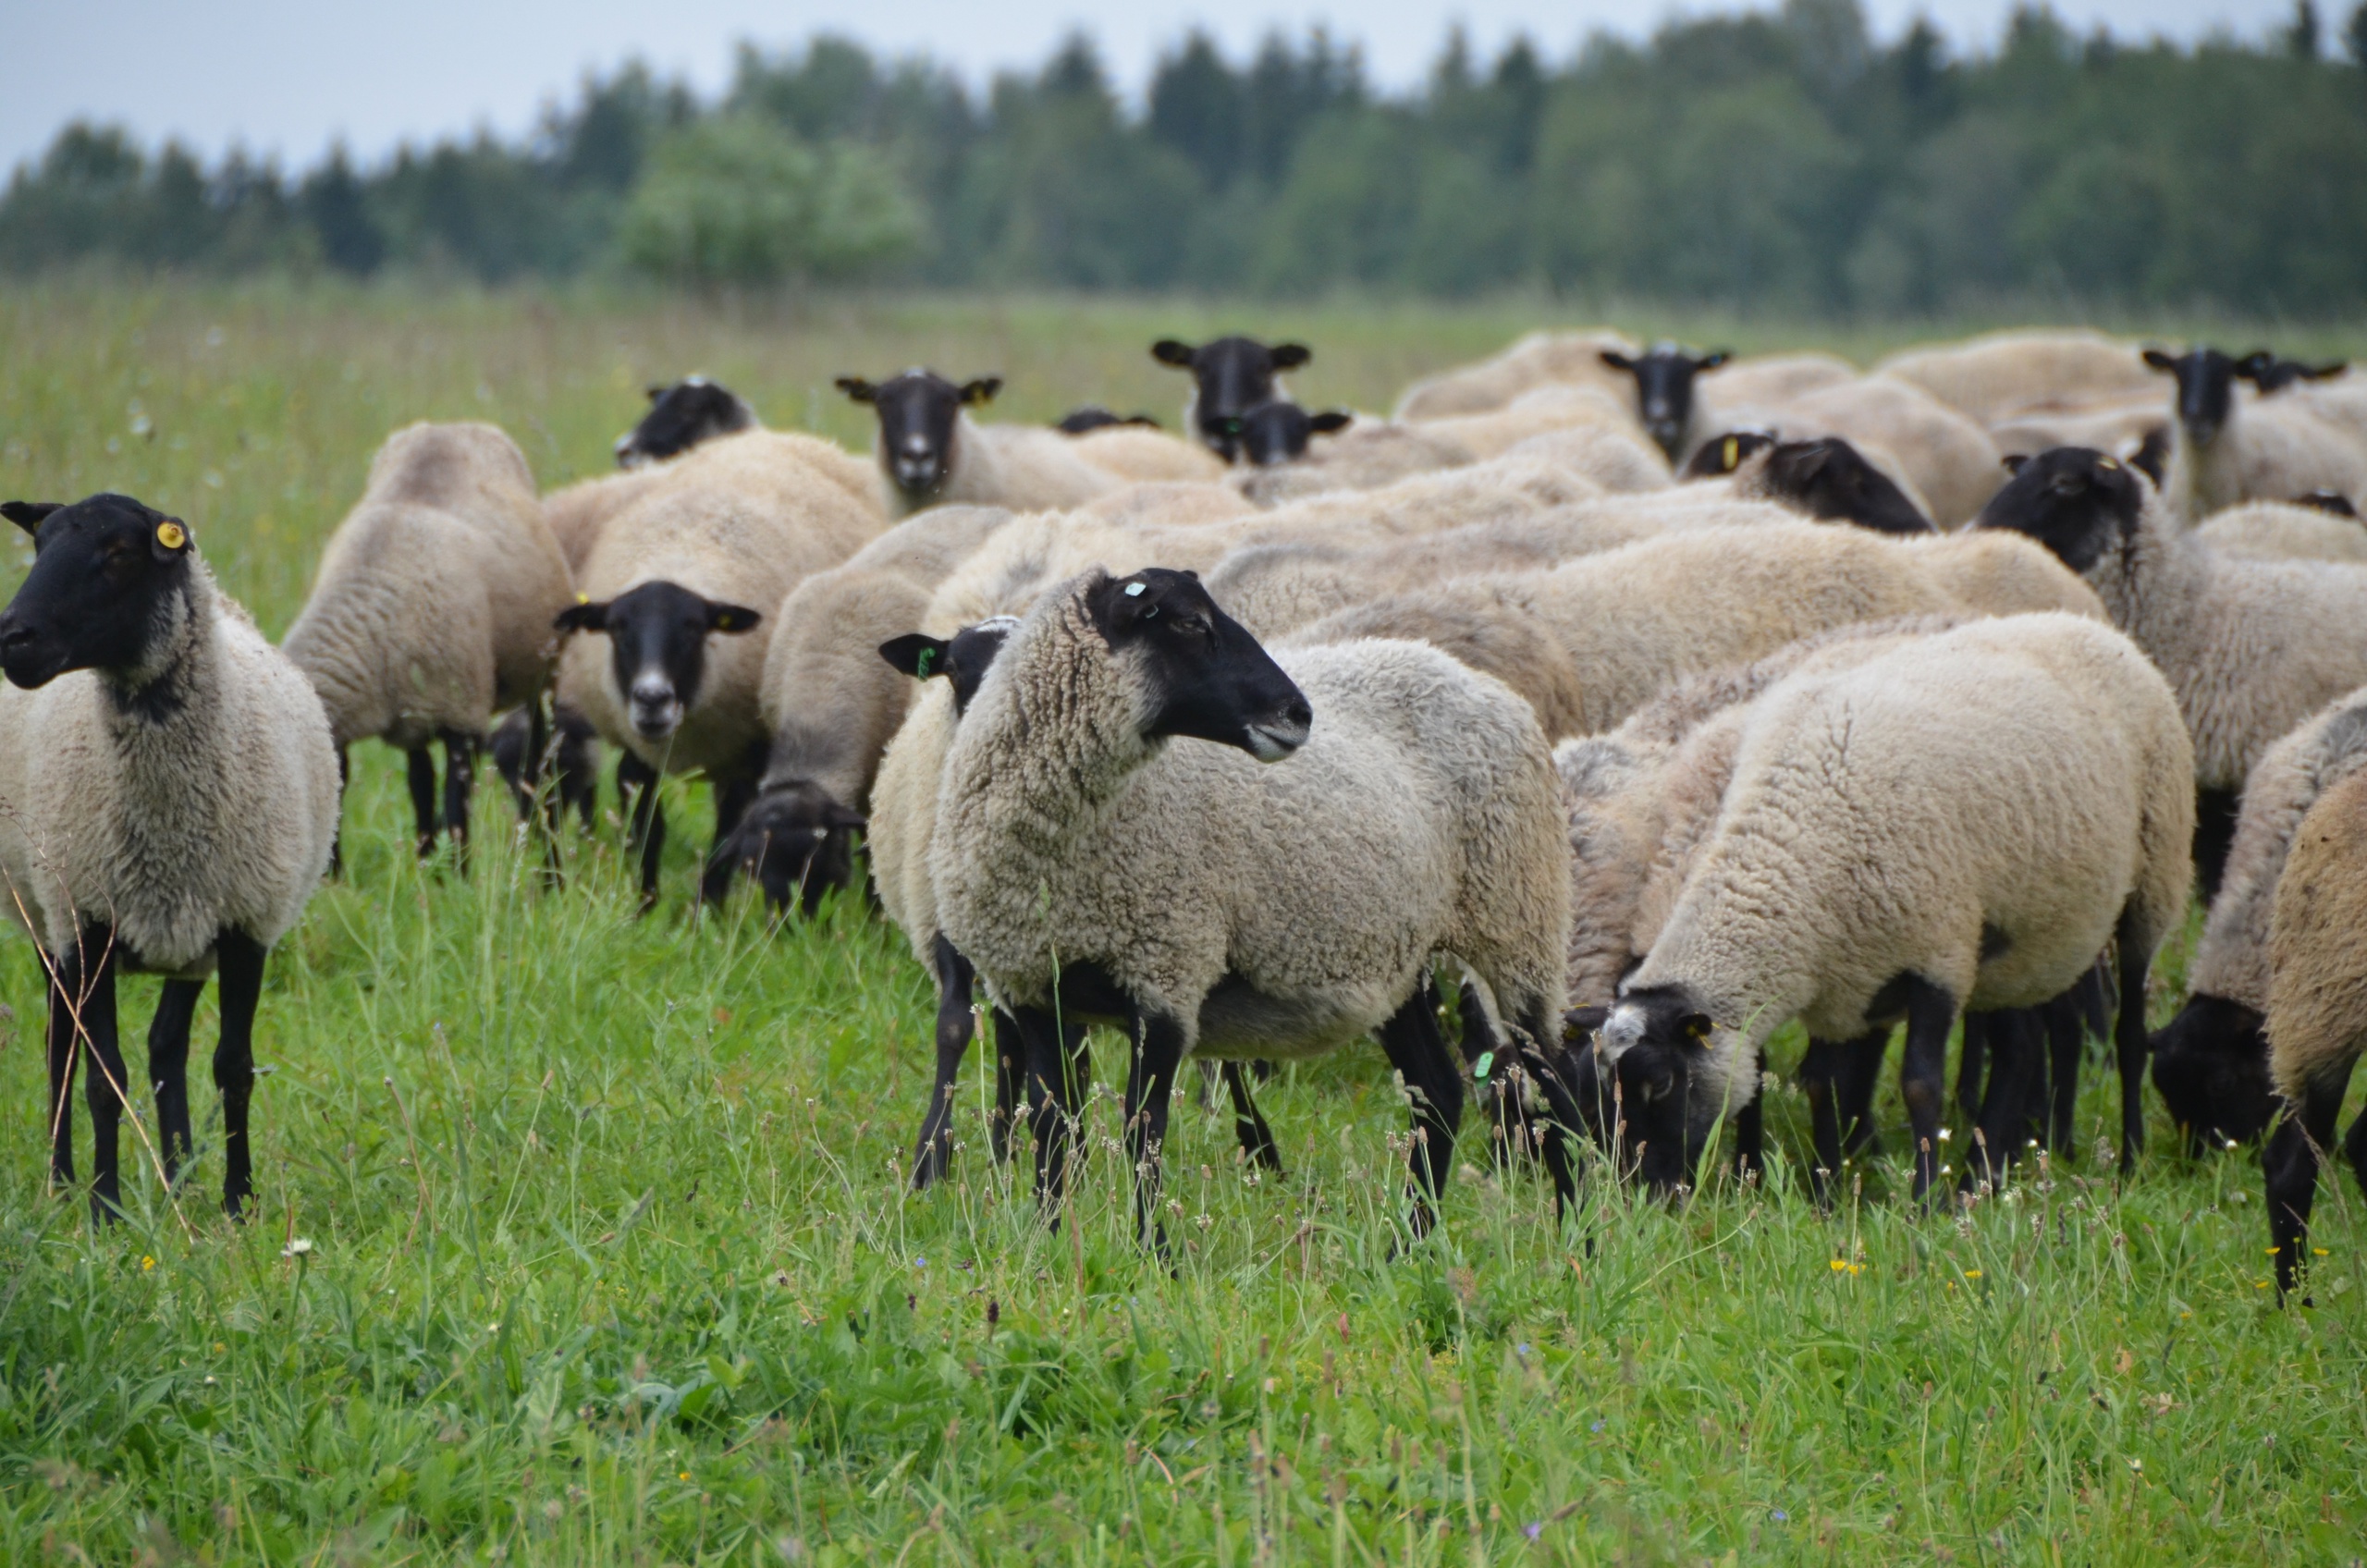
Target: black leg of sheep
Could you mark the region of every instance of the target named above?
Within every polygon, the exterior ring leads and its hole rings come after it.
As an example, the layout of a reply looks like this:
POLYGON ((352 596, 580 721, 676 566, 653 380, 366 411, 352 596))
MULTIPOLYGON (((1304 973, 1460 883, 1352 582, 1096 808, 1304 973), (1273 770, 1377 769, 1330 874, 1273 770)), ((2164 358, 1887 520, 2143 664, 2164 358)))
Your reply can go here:
POLYGON ((85 1096, 93 1131, 92 1206, 94 1221, 104 1222, 119 1213, 118 1125, 128 1087, 118 1040, 116 1000, 117 949, 114 929, 100 923, 86 923, 79 932, 75 948, 55 957, 48 1024, 54 1125, 52 1175, 62 1182, 71 1182, 70 1125, 67 1096, 70 1093, 78 1046, 86 1044, 91 1056, 85 1070, 85 1096))
POLYGON ((2132 1173, 2144 1142, 2143 1086, 2150 1048, 2145 1015, 2146 983, 2155 933, 2138 932, 2125 915, 2115 945, 2121 989, 2115 1032, 2122 1103, 2119 1171, 2123 1178, 2132 1173))
POLYGON ((1181 1023, 1160 1014, 1145 1012, 1134 1031, 1134 1047, 1123 1101, 1126 1151, 1134 1175, 1135 1224, 1138 1242, 1164 1261, 1169 1256, 1168 1242, 1158 1217, 1164 1149, 1175 1076, 1183 1058, 1185 1035, 1181 1023))
POLYGON ((414 813, 417 853, 420 859, 427 859, 434 854, 438 832, 435 772, 433 757, 427 746, 423 745, 406 752, 407 781, 414 813))
POLYGON ((46 1039, 49 1073, 48 1112, 51 1135, 50 1176, 53 1189, 62 1191, 74 1183, 70 1096, 78 1058, 78 1038, 74 1024, 74 1013, 80 1006, 78 991, 79 968, 69 974, 70 959, 48 960, 46 1039))
POLYGON ((1237 1141, 1253 1163, 1280 1175, 1283 1164, 1270 1129, 1252 1098, 1248 1083, 1248 1072, 1242 1062, 1225 1061, 1220 1072, 1231 1098, 1237 1141))
POLYGON ((215 1078, 223 1107, 225 1166, 224 1207, 233 1220, 240 1218, 252 1191, 249 1133, 249 1109, 253 1086, 252 1026, 260 999, 266 953, 264 947, 244 932, 224 929, 217 939, 217 998, 220 1014, 220 1035, 214 1060, 215 1078))
POLYGON ((1075 1049, 1070 1049, 1063 1023, 1046 1009, 1013 1009, 1012 1018, 1023 1045, 1024 1084, 1036 1145, 1036 1192, 1038 1202, 1055 1229, 1065 1200, 1070 1146, 1082 1111, 1089 1059, 1083 1047, 1081 1026, 1075 1029, 1075 1049))
POLYGON ((1956 998, 1919 976, 1904 976, 1907 1016, 1905 1054, 1901 1065, 1901 1084, 1912 1128, 1914 1166, 1913 1196, 1925 1200, 1939 1174, 1939 1134, 1944 1098, 1945 1047, 1956 1017, 1956 998))
POLYGON ((667 832, 665 818, 659 800, 658 774, 635 755, 628 752, 620 756, 616 770, 616 785, 628 826, 628 841, 640 850, 641 907, 644 913, 656 904, 659 868, 667 832))
POLYGON ((442 813, 442 824, 454 847, 456 865, 465 874, 468 862, 470 804, 473 788, 473 763, 478 742, 476 738, 459 731, 447 729, 439 733, 446 759, 442 813))
POLYGON ((1884 1026, 1848 1041, 1811 1039, 1799 1070, 1801 1085, 1810 1101, 1814 1161, 1810 1181, 1816 1203, 1821 1207, 1830 1207, 1832 1182, 1846 1158, 1871 1137, 1870 1105, 1878 1074, 1888 1046, 1890 1030, 1884 1026))
POLYGON ((1999 1186, 2027 1138, 2034 1085, 2041 1072, 2042 1059, 2041 1041, 2045 1021, 2040 1009, 2011 1009, 1986 1014, 1992 1065, 1984 1094, 1977 1111, 1966 1169, 1959 1178, 1960 1190, 1972 1191, 1984 1182, 1999 1186))
POLYGON ((193 1145, 187 1094, 186 1069, 194 1015, 203 986, 202 981, 169 980, 165 982, 148 1035, 149 1075, 155 1097, 163 1169, 167 1184, 177 1181, 182 1161, 191 1155, 193 1145))
MULTIPOLYGON (((939 995, 935 1024, 936 1076, 916 1143, 911 1183, 917 1192, 945 1176, 951 1151, 950 1124, 953 1096, 974 1031, 973 992, 975 974, 972 966, 941 933, 935 939, 932 951, 939 995)), ((997 1133, 997 1160, 1001 1160, 1004 1139, 997 1133)))
POLYGON ((1412 1114, 1412 1145, 1409 1156, 1413 1206, 1410 1224, 1417 1238, 1427 1234, 1436 1220, 1431 1201, 1441 1194, 1453 1167, 1453 1150, 1463 1106, 1463 1081, 1438 1024, 1435 995, 1427 978, 1376 1034, 1386 1056, 1404 1079, 1412 1114))
MULTIPOLYGON (((2333 1145, 2342 1101, 2351 1074, 2352 1061, 2347 1058, 2305 1084, 2300 1105, 2288 1104, 2263 1153, 2265 1194, 2270 1217, 2279 1300, 2295 1289, 2303 1270, 2321 1152, 2333 1145)), ((2349 1145, 2361 1142, 2355 1127, 2349 1145)))

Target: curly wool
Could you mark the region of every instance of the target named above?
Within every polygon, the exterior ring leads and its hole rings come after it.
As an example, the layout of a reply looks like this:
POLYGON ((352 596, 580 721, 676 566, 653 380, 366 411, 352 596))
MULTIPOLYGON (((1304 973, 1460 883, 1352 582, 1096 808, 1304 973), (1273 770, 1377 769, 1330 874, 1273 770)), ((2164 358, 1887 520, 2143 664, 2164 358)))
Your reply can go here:
POLYGON ((2268 947, 2270 969, 2267 1014, 2272 1075, 2279 1090, 2298 1106, 2312 1084, 2349 1072, 2367 1044, 2367 947, 2359 937, 2367 928, 2367 774, 2355 774, 2320 798, 2300 825, 2275 896, 2268 947))

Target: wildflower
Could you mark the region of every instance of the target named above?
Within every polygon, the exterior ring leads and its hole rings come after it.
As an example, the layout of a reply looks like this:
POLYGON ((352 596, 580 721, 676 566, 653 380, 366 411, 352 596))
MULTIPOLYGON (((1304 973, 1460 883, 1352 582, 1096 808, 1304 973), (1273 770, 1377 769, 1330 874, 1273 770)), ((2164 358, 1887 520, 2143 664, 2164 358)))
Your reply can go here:
POLYGON ((1773 1521, 1779 1523, 1788 1523, 1788 1513, 1781 1509, 1771 1510, 1771 1516, 1773 1521))
MULTIPOLYGON (((141 1268, 143 1272, 151 1270, 156 1266, 153 1256, 143 1255, 141 1260, 141 1268)), ((2321 1256, 2324 1255, 2321 1251, 2321 1256)))
POLYGON ((691 1473, 686 1470, 678 1473, 678 1479, 686 1482, 691 1479, 691 1473))
POLYGON ((928 1261, 925 1255, 916 1255, 914 1261, 914 1267, 925 1269, 928 1265, 928 1261))
POLYGON ((1971 1280, 1982 1277, 1982 1271, 1979 1269, 1965 1270, 1965 1278, 1971 1280))
POLYGON ((1848 1267, 1845 1260, 1838 1258, 1834 1258, 1830 1264, 1831 1269, 1835 1272, 1843 1271, 1848 1267))
POLYGON ((2134 1472, 2142 1473, 2143 1466, 2141 1459, 2132 1457, 2128 1462, 2130 1469, 2134 1472))
POLYGON ((1603 1431, 1605 1424, 1603 1420, 1598 1419, 1589 1426, 1590 1432, 1598 1434, 1603 1431))
POLYGON ((2329 1250, 2322 1247, 2312 1247, 2313 1256, 2322 1257, 2330 1256, 2329 1250))
POLYGON ((293 1258, 311 1253, 314 1244, 309 1238, 297 1237, 289 1241, 283 1248, 281 1256, 285 1258, 293 1258))

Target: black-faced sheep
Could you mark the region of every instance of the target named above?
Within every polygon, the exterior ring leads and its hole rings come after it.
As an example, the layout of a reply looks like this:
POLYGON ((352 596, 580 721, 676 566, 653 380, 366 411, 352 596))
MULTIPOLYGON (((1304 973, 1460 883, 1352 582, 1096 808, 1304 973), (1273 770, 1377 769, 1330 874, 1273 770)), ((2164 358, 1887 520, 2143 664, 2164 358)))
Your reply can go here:
POLYGON ((1746 427, 1769 429, 1790 440, 1835 435, 1848 440, 1879 467, 1893 463, 1942 528, 1954 528, 1969 519, 1999 486, 2004 477, 1998 450, 1982 427, 1909 382, 1877 374, 1819 388, 1778 402, 1748 407, 1720 407, 1721 421, 1746 427))
POLYGON ((1608 349, 1600 354, 1604 364, 1634 378, 1637 412, 1647 431, 1674 464, 1709 434, 1696 427, 1699 423, 1694 384, 1696 376, 1725 364, 1732 355, 1723 349, 1695 357, 1673 343, 1661 343, 1640 357, 1608 349))
POLYGON ((751 405, 729 389, 695 374, 669 386, 652 386, 647 389, 651 407, 632 429, 617 438, 613 449, 619 468, 630 470, 675 457, 705 440, 758 427, 761 423, 751 405))
POLYGON ((1195 347, 1174 339, 1160 339, 1149 350, 1158 362, 1190 373, 1194 386, 1184 406, 1183 427, 1229 464, 1238 459, 1241 447, 1238 421, 1261 403, 1289 399, 1279 375, 1311 362, 1311 349, 1293 342, 1269 346, 1245 337, 1228 336, 1195 347))
POLYGON ((1313 435, 1335 434, 1349 427, 1355 416, 1342 410, 1309 412, 1294 402, 1269 399, 1250 409, 1235 422, 1241 456, 1254 467, 1269 467, 1306 458, 1313 435))
POLYGON ((2258 350, 2238 362, 2235 374, 2252 383, 2263 395, 2273 394, 2303 383, 2322 382, 2342 377, 2350 368, 2349 361, 2341 361, 2314 364, 2277 356, 2266 350, 2258 350))
POLYGON ((1878 533, 1912 535, 1934 533, 1934 524, 1919 501, 1849 443, 1838 437, 1786 442, 1761 433, 1735 431, 1705 442, 1686 466, 1686 478, 1726 476, 1736 498, 1772 500, 1820 521, 1847 521, 1878 533))
POLYGON ((873 407, 878 416, 877 456, 889 508, 900 517, 932 505, 962 503, 1033 510, 1073 507, 1119 486, 1121 478, 1085 459, 1077 449, 1080 441, 1047 428, 1017 425, 980 426, 966 412, 992 399, 1002 385, 1000 377, 986 377, 957 385, 929 370, 914 367, 877 385, 856 377, 840 377, 835 385, 854 401, 873 407))
POLYGON ((2238 361, 2214 349, 2198 348, 2177 357, 2157 349, 2146 349, 2144 359, 2154 370, 2176 377, 2176 433, 2166 490, 2185 521, 2195 523, 2216 511, 2246 500, 2281 499, 2323 487, 2351 496, 2367 493, 2367 447, 2356 434, 2326 419, 2295 394, 2247 402, 2236 397, 2238 361))
POLYGON ((252 1031, 268 949, 295 924, 327 865, 338 822, 338 776, 329 721, 310 683, 217 589, 182 523, 126 496, 101 494, 69 506, 9 502, 0 511, 35 536, 36 560, 0 623, 0 868, 6 913, 33 929, 50 971, 48 1039, 53 1181, 73 1181, 69 1094, 79 1056, 88 1047, 87 1100, 94 1129, 93 1207, 104 1217, 119 1205, 117 1127, 131 1085, 117 1039, 116 976, 139 970, 166 976, 148 1049, 166 1181, 193 1148, 185 1080, 191 1021, 209 968, 218 973, 221 1034, 213 1066, 224 1113, 224 1207, 237 1217, 252 1193, 249 1115, 253 1082, 252 1031))

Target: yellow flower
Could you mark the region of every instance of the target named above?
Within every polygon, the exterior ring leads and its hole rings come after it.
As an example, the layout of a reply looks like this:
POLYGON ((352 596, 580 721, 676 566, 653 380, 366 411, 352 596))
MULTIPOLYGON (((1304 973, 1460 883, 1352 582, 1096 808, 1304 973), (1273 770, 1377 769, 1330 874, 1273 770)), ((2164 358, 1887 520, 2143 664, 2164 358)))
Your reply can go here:
POLYGON ((2328 1249, 2314 1246, 2312 1250, 2314 1256, 2323 1257, 2330 1256, 2328 1249))
POLYGON ((2276 1256, 2280 1252, 2281 1248, 2277 1246, 2271 1246, 2265 1249, 2266 1256, 2276 1256))
POLYGON ((2255 1289, 2266 1289, 2271 1281, 2264 1280, 2255 1281, 2255 1289))
POLYGON ((1841 1272, 1847 1268, 1848 1265, 1842 1259, 1836 1258, 1832 1261, 1830 1266, 1833 1271, 1841 1272))
POLYGON ((1965 1277, 1969 1280, 1982 1277, 1982 1271, 1979 1269, 1965 1270, 1965 1277))
POLYGON ((153 1269, 155 1266, 155 1261, 153 1256, 143 1255, 141 1260, 141 1267, 143 1272, 153 1269))
POLYGON ((678 1479, 687 1481, 691 1479, 691 1473, 685 1470, 679 1473, 678 1479))

